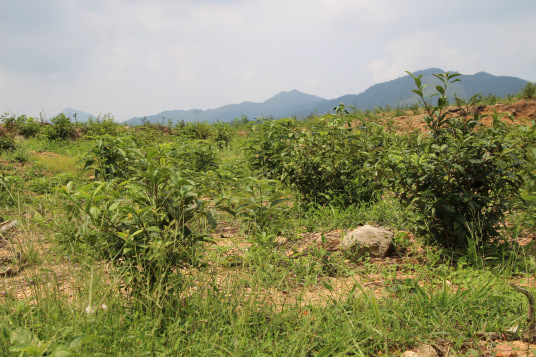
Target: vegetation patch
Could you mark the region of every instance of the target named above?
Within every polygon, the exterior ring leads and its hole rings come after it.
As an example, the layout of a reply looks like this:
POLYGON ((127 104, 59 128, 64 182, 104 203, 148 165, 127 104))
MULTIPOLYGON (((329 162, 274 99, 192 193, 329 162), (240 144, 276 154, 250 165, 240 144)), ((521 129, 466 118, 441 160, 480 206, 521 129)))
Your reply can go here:
POLYGON ((438 355, 496 355, 507 344, 512 344, 520 356, 536 354, 530 311, 535 282, 536 134, 536 105, 527 88, 516 98, 474 97, 467 103, 446 96, 448 86, 461 77, 448 73, 435 75, 442 84, 426 92, 420 76, 413 76, 421 105, 363 111, 340 104, 329 115, 304 120, 260 118, 255 122, 238 118, 231 124, 184 123, 126 128, 107 117, 76 124, 59 115, 48 126, 25 116, 3 115, 0 139, 7 143, 0 153, 0 355, 40 356, 99 355, 256 355, 347 356, 400 355, 431 348, 438 355), (383 259, 341 250, 341 241, 348 232, 365 225, 388 227, 393 247, 383 259))

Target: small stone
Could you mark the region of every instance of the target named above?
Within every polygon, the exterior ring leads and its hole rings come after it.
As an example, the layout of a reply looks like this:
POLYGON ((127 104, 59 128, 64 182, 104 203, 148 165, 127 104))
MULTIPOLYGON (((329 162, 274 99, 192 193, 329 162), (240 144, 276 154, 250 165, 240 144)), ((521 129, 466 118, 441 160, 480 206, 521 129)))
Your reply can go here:
POLYGON ((404 352, 401 356, 402 357, 418 357, 416 352, 412 351, 408 351, 404 352))
POLYGON ((403 355, 399 357, 417 357, 417 352, 409 351, 407 351, 401 354, 403 355))
POLYGON ((435 348, 434 348, 430 345, 422 345, 418 347, 416 353, 417 353, 415 357, 439 357, 439 356, 435 348))
POLYGON ((372 258, 383 258, 387 256, 391 250, 393 245, 392 239, 393 233, 385 228, 379 227, 374 227, 369 225, 365 225, 354 230, 347 234, 343 239, 340 246, 342 250, 350 250, 354 252, 359 256, 361 256, 368 253, 372 258))

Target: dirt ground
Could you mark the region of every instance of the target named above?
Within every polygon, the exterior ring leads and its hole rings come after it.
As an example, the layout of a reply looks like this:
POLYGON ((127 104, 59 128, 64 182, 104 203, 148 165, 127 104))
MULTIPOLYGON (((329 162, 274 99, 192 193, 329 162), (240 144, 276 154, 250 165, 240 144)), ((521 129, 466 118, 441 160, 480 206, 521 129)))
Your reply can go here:
MULTIPOLYGON (((525 124, 529 124, 536 119, 536 100, 521 100, 516 102, 491 105, 481 105, 470 108, 470 111, 479 113, 481 115, 488 115, 482 121, 484 125, 490 126, 492 122, 492 115, 495 111, 499 114, 505 114, 501 119, 508 123, 521 125, 525 124), (509 113, 513 116, 514 120, 513 122, 508 118, 509 113)), ((385 124, 391 123, 394 129, 400 132, 416 131, 426 132, 426 125, 423 119, 422 108, 419 114, 415 115, 410 111, 405 112, 403 116, 385 115, 382 116, 381 121, 385 124)), ((450 106, 448 117, 453 117, 460 116, 460 112, 456 111, 456 108, 450 106)))

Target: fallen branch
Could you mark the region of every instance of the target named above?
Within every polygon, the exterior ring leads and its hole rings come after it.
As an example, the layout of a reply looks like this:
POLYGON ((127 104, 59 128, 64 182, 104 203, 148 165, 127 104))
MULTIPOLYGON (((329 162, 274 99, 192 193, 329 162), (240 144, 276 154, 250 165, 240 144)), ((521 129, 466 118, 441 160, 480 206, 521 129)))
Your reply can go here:
POLYGON ((10 220, 0 223, 0 234, 3 233, 10 231, 18 225, 18 222, 15 220, 10 220))
POLYGON ((9 243, 6 238, 1 233, 5 233, 15 228, 18 224, 19 223, 15 220, 8 220, 8 221, 0 223, 0 247, 4 246, 9 244, 9 243))
POLYGON ((536 321, 534 313, 535 311, 535 300, 533 295, 526 289, 520 287, 514 284, 510 284, 515 290, 523 294, 527 297, 529 305, 528 313, 527 318, 527 322, 529 322, 528 328, 523 334, 523 339, 527 342, 532 343, 536 341, 536 321))

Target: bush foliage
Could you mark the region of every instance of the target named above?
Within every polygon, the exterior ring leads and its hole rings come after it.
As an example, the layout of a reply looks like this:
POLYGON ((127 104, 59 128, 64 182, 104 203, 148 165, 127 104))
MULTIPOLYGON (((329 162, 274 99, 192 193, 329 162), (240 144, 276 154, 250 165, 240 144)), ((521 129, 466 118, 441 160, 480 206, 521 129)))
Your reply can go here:
POLYGON ((435 76, 442 82, 442 86, 436 86, 437 105, 431 105, 431 98, 423 97, 423 90, 426 86, 421 83, 421 76, 414 76, 410 73, 414 80, 417 88, 414 92, 420 97, 426 112, 424 119, 431 134, 418 136, 414 146, 401 150, 391 147, 385 152, 381 162, 385 166, 390 187, 397 192, 401 202, 412 207, 421 214, 421 219, 418 223, 422 233, 429 232, 434 240, 441 245, 452 248, 460 248, 466 246, 469 238, 473 235, 478 235, 486 243, 499 235, 498 230, 510 206, 511 197, 519 194, 522 183, 523 160, 516 152, 517 141, 512 137, 498 115, 493 115, 493 125, 489 128, 482 127, 481 120, 484 116, 474 114, 459 118, 449 118, 446 109, 448 101, 445 94, 448 85, 456 81, 459 74, 440 74, 435 76))

